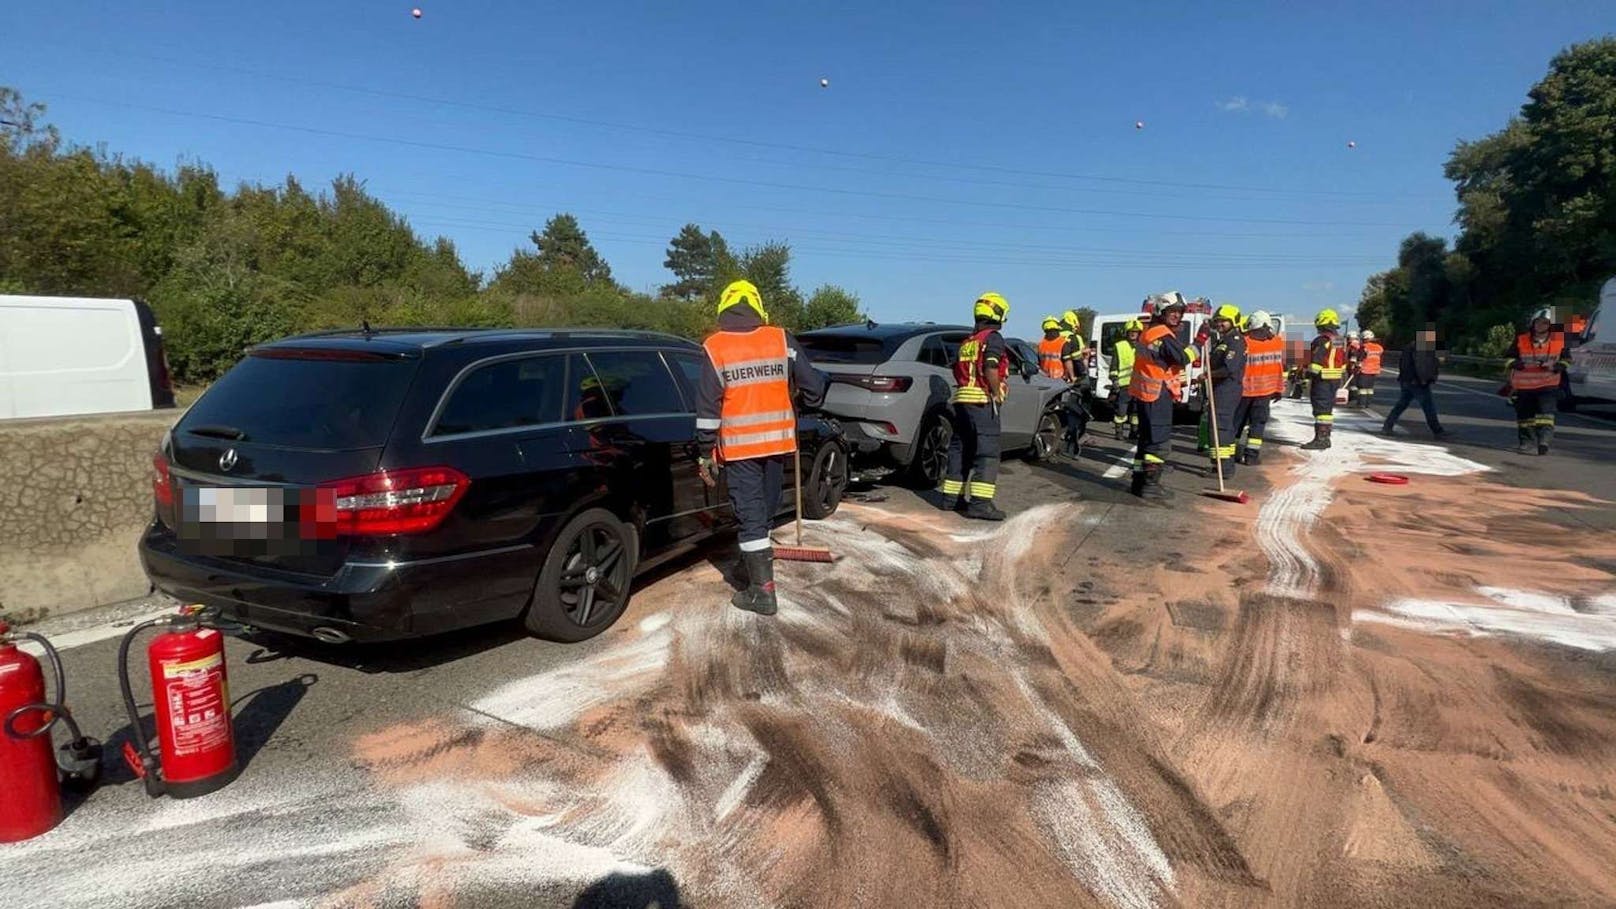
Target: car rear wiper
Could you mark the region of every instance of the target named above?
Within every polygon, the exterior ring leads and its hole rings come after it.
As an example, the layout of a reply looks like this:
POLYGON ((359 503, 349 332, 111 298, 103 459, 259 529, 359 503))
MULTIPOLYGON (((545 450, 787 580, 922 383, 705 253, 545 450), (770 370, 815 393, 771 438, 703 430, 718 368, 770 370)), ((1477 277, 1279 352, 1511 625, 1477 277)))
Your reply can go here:
POLYGON ((248 438, 245 432, 235 427, 219 424, 206 424, 199 426, 186 428, 186 432, 193 435, 226 439, 234 441, 244 441, 248 438))

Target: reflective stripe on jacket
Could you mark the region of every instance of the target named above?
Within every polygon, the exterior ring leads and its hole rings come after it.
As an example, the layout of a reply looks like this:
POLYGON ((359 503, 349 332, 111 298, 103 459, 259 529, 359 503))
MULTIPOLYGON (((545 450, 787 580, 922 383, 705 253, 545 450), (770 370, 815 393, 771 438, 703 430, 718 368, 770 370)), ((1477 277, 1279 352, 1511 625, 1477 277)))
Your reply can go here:
POLYGON ((1382 370, 1382 358, 1384 351, 1383 346, 1375 341, 1370 341, 1363 344, 1363 353, 1359 371, 1364 375, 1369 376, 1378 375, 1382 370))
POLYGON ((784 330, 776 327, 763 326, 746 332, 720 331, 707 338, 703 345, 717 372, 723 390, 718 430, 718 454, 723 461, 736 461, 787 454, 795 450, 795 416, 791 398, 789 353, 784 330))
MULTIPOLYGON (((953 374, 956 387, 950 399, 951 403, 987 404, 990 400, 989 387, 986 373, 989 336, 999 330, 991 327, 979 330, 961 343, 953 369, 953 374)), ((1002 398, 1007 392, 1007 371, 1002 363, 998 365, 1000 378, 998 395, 1002 398)))
POLYGON ((1066 373, 1063 361, 1062 355, 1068 342, 1064 336, 1058 336, 1053 339, 1044 339, 1040 341, 1037 350, 1039 357, 1040 368, 1045 375, 1051 378, 1064 380, 1066 373))
POLYGON ((1161 357, 1160 350, 1161 340, 1174 332, 1165 325, 1152 325, 1143 335, 1136 355, 1129 387, 1130 395, 1137 400, 1152 402, 1158 399, 1165 388, 1175 399, 1179 397, 1182 368, 1177 366, 1168 366, 1161 357))
POLYGON ((1276 335, 1264 341, 1248 334, 1246 338, 1246 363, 1243 378, 1243 397, 1258 398, 1284 394, 1285 387, 1284 366, 1284 339, 1276 335))
POLYGON ((1517 363, 1511 375, 1511 384, 1518 392, 1558 387, 1560 380, 1554 366, 1562 359, 1565 347, 1564 333, 1551 331, 1545 338, 1542 344, 1535 343, 1530 332, 1518 335, 1515 348, 1517 363))

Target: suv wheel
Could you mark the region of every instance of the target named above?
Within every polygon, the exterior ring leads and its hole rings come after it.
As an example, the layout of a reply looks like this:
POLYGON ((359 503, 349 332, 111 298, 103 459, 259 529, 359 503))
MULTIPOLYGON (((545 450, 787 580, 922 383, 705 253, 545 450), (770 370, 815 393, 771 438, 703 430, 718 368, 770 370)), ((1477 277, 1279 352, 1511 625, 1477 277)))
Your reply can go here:
POLYGON ((930 415, 923 421, 920 433, 916 440, 916 450, 909 468, 909 477, 912 484, 922 488, 935 488, 941 481, 946 471, 949 444, 952 438, 952 425, 943 412, 937 412, 930 415))
POLYGON ((562 528, 546 557, 524 623, 539 638, 563 642, 577 642, 593 637, 612 625, 626 608, 639 555, 637 534, 632 528, 604 509, 596 508, 579 513, 562 528))
POLYGON ((837 510, 849 483, 849 472, 848 457, 842 446, 835 442, 827 442, 818 448, 804 480, 803 493, 803 518, 811 520, 820 520, 830 516, 837 510))
POLYGON ((1061 443, 1063 428, 1059 417, 1054 410, 1046 410, 1041 417, 1027 453, 1027 460, 1034 462, 1046 462, 1054 459, 1061 443))

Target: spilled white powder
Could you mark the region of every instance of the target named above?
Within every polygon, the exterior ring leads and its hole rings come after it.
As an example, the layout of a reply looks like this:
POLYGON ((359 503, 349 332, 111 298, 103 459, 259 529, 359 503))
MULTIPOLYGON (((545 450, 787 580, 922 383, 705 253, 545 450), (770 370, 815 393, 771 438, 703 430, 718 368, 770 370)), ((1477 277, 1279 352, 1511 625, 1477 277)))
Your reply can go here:
POLYGON ((1598 652, 1616 650, 1616 614, 1605 612, 1589 614, 1575 612, 1563 598, 1520 591, 1478 587, 1479 601, 1464 602, 1409 598, 1395 600, 1384 607, 1385 611, 1354 610, 1353 622, 1387 624, 1421 631, 1462 633, 1475 636, 1510 635, 1582 650, 1598 652))

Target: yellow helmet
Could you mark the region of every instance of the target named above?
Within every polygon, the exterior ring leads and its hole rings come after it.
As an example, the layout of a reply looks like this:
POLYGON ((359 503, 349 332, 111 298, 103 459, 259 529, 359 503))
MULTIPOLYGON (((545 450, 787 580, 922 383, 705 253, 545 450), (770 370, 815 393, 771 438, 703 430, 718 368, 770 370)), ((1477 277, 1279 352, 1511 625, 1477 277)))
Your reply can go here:
POLYGON ((1144 328, 1142 322, 1138 319, 1129 319, 1124 326, 1124 333, 1131 332, 1143 332, 1144 328))
POLYGON ((1047 316, 1042 323, 1042 330, 1047 331, 1058 331, 1062 329, 1062 322, 1051 316, 1047 316))
POLYGON ((1002 324, 1006 320, 1009 310, 1009 304, 1003 296, 995 292, 985 292, 975 302, 973 309, 973 317, 994 321, 1002 324))
POLYGON ((1340 320, 1339 316, 1335 310, 1326 308, 1318 312, 1315 319, 1315 327, 1340 327, 1340 320))
POLYGON ((1241 316, 1240 310, 1235 305, 1228 303, 1223 303, 1218 306, 1214 313, 1214 319, 1227 319, 1232 322, 1239 323, 1241 316))
POLYGON ((766 323, 770 320, 764 308, 759 291, 752 283, 746 280, 736 280, 724 288, 716 311, 720 314, 737 305, 744 304, 749 305, 766 323))
POLYGON ((1080 318, 1078 314, 1075 310, 1068 310, 1063 313, 1060 321, 1067 327, 1074 332, 1080 330, 1080 318))

